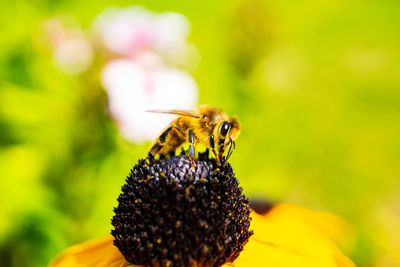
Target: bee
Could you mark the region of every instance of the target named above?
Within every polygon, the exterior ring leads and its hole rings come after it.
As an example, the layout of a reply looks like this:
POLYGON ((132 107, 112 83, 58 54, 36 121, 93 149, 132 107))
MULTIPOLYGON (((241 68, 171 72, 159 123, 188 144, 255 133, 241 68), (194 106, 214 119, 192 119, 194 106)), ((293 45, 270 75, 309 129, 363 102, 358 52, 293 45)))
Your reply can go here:
POLYGON ((172 121, 164 131, 160 135, 150 149, 147 157, 152 161, 157 154, 162 158, 168 155, 174 155, 176 149, 187 141, 189 142, 188 155, 191 161, 192 167, 194 167, 195 153, 195 145, 201 143, 210 148, 214 155, 219 165, 225 150, 229 146, 226 160, 228 160, 235 148, 235 141, 240 133, 240 124, 236 117, 229 117, 227 113, 217 107, 207 106, 200 106, 193 111, 175 110, 149 110, 148 112, 172 114, 179 115, 176 119, 172 121))

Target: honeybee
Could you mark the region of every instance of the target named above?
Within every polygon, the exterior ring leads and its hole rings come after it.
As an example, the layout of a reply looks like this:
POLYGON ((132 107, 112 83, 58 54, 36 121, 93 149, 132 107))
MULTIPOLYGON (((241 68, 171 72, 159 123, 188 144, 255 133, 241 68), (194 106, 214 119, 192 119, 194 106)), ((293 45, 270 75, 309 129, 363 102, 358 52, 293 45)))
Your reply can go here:
POLYGON ((216 107, 208 106, 200 106, 193 111, 175 110, 149 110, 148 112, 162 113, 180 115, 176 119, 171 122, 167 128, 163 131, 149 150, 148 157, 152 161, 157 154, 163 157, 169 154, 174 154, 177 148, 187 141, 189 142, 188 155, 191 161, 193 168, 195 157, 195 145, 201 143, 210 148, 214 155, 219 165, 225 150, 229 145, 229 150, 227 154, 226 160, 229 159, 235 148, 235 141, 240 133, 240 124, 236 117, 230 117, 222 110, 216 107))

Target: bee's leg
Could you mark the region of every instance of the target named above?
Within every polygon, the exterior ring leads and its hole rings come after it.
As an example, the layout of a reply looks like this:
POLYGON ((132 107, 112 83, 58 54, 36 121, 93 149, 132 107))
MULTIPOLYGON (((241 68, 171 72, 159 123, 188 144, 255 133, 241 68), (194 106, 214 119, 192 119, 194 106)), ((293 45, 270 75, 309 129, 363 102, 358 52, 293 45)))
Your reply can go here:
POLYGON ((224 151, 225 151, 225 140, 224 138, 220 138, 218 143, 219 151, 218 155, 218 159, 217 163, 222 159, 224 151))
POLYGON ((149 152, 148 151, 147 158, 144 158, 144 160, 148 159, 149 160, 149 164, 153 164, 155 160, 153 155, 149 152))
POLYGON ((188 152, 191 163, 191 166, 193 170, 194 168, 195 153, 194 142, 194 137, 193 133, 191 129, 189 129, 188 134, 189 148, 188 152))
POLYGON ((226 159, 226 161, 229 159, 235 149, 235 143, 230 137, 230 144, 226 159))
POLYGON ((159 144, 158 141, 152 146, 152 147, 148 153, 147 159, 148 158, 150 162, 150 163, 154 163, 155 161, 155 155, 160 151, 163 146, 164 145, 159 144))
POLYGON ((157 153, 164 147, 165 142, 168 135, 174 127, 178 127, 176 126, 170 126, 159 136, 157 141, 155 143, 150 150, 148 154, 148 157, 151 162, 154 162, 154 158, 157 153))
POLYGON ((213 153, 217 162, 218 164, 219 162, 219 160, 216 153, 215 148, 215 143, 214 136, 212 133, 210 136, 209 143, 213 153))
POLYGON ((169 152, 169 157, 171 158, 175 156, 175 150, 173 150, 169 152))

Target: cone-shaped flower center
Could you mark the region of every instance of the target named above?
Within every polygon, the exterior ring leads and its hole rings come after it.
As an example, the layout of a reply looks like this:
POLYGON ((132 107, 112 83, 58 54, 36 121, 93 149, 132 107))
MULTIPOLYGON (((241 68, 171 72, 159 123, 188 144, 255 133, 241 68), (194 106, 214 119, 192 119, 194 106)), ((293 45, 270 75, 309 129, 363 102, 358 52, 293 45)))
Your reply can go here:
POLYGON ((122 189, 112 222, 115 229, 111 232, 115 239, 114 243, 129 263, 156 266, 220 266, 235 259, 252 233, 249 229, 250 221, 248 199, 243 194, 230 164, 223 162, 220 167, 206 154, 199 154, 199 159, 195 161, 195 169, 191 168, 190 160, 185 156, 178 156, 148 164, 145 160, 141 160, 135 165, 122 189))

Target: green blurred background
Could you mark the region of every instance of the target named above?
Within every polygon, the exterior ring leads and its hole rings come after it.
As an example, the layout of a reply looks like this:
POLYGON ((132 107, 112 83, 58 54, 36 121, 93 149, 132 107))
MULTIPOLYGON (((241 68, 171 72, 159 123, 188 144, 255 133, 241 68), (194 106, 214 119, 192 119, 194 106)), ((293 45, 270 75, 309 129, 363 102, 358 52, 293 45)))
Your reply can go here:
POLYGON ((73 76, 63 73, 54 66, 51 51, 41 46, 40 25, 43 20, 62 15, 72 15, 85 31, 106 7, 140 5, 154 12, 175 11, 187 17, 192 26, 189 42, 198 48, 200 60, 192 74, 199 86, 199 103, 215 105, 240 118, 243 129, 231 162, 246 193, 251 197, 295 203, 311 209, 328 211, 340 215, 353 225, 355 236, 342 249, 360 266, 400 266, 400 16, 400 1, 316 1, 275 1, 202 1, 198 4, 190 1, 56 1, 28 1, 1 1, 0 22, 0 266, 44 266, 58 253, 68 246, 109 233, 113 207, 125 178, 135 161, 146 154, 150 142, 138 145, 129 143, 119 135, 117 126, 107 112, 107 95, 101 85, 99 75, 101 64, 97 60, 87 72, 73 76))

